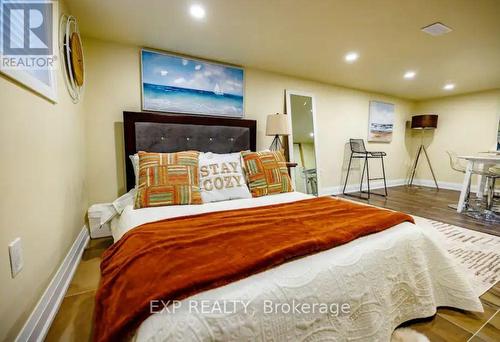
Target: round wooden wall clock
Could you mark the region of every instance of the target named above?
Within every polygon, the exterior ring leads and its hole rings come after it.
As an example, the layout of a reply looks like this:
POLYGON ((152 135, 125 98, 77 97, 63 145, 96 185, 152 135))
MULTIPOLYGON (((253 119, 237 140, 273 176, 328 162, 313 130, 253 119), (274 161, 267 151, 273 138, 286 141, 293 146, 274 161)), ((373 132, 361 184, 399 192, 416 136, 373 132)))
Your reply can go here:
POLYGON ((60 27, 60 54, 64 72, 67 89, 74 103, 79 102, 84 87, 85 79, 85 70, 83 50, 81 42, 81 39, 76 18, 70 15, 64 15, 61 16, 60 27))

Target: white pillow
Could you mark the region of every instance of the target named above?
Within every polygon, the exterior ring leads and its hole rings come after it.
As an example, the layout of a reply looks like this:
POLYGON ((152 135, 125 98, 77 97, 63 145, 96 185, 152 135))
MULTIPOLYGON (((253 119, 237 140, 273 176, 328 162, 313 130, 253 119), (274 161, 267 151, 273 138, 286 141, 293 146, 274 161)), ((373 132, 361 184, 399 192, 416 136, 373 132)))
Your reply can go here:
POLYGON ((240 153, 218 154, 209 152, 207 153, 200 153, 199 158, 199 172, 201 196, 204 203, 214 202, 234 199, 253 198, 249 190, 242 170, 241 157, 240 153))
POLYGON ((121 214, 125 208, 126 207, 130 205, 134 205, 135 198, 137 190, 135 188, 131 189, 131 190, 112 202, 113 207, 114 207, 118 214, 121 214))
POLYGON ((132 163, 134 172, 135 180, 135 188, 137 188, 139 180, 139 157, 137 153, 133 155, 129 155, 129 157, 132 163))

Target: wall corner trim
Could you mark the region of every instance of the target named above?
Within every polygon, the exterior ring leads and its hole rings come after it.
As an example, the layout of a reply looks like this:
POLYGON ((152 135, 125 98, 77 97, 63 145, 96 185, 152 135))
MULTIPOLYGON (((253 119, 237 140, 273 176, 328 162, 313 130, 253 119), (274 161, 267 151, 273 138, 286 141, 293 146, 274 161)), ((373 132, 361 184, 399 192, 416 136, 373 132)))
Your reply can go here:
POLYGON ((89 233, 86 224, 81 230, 60 266, 40 299, 19 333, 15 340, 16 342, 35 341, 43 341, 61 304, 81 258, 85 248, 89 241, 89 233))

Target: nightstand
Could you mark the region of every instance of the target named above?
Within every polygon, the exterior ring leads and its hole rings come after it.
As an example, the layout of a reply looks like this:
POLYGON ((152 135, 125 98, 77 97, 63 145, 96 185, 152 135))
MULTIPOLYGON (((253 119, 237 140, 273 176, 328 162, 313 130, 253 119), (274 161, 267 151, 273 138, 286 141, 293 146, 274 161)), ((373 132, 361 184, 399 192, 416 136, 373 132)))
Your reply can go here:
POLYGON ((118 213, 112 203, 93 204, 88 210, 88 215, 90 235, 91 238, 100 238, 105 237, 112 236, 110 226, 111 219, 118 213))

